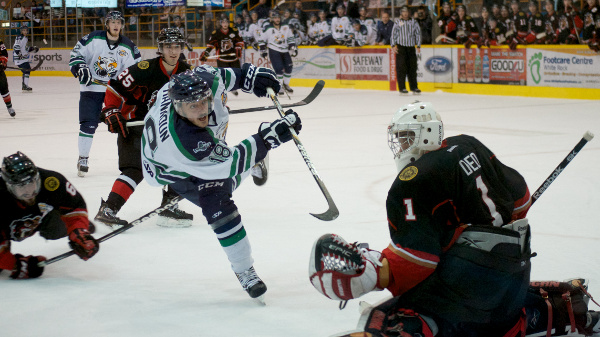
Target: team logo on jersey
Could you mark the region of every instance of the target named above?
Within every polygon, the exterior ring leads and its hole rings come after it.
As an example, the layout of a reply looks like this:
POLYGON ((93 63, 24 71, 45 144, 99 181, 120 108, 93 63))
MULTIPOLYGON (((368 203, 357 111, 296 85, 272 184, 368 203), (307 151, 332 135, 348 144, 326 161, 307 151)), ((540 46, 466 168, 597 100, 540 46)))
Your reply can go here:
POLYGON ((60 184, 59 180, 55 177, 51 176, 51 177, 46 178, 44 182, 44 188, 47 190, 52 192, 53 191, 57 190, 60 184))
POLYGON ((9 226, 11 239, 15 241, 21 241, 35 234, 36 231, 41 222, 42 216, 38 215, 34 216, 32 215, 28 215, 22 218, 12 221, 9 226))
POLYGON ((144 70, 149 68, 149 62, 147 61, 143 61, 138 63, 138 67, 143 70, 144 70))
POLYGON ((201 141, 199 141, 196 148, 194 149, 193 150, 194 153, 203 152, 210 148, 211 144, 212 143, 201 141))
POLYGON ((221 42, 221 50, 228 50, 233 48, 233 41, 229 39, 223 39, 221 42))
POLYGON ((418 171, 418 169, 414 166, 410 166, 404 169, 403 169, 399 175, 399 179, 402 181, 408 181, 412 179, 417 175, 418 171))
POLYGON ((118 55, 122 57, 126 57, 128 54, 126 50, 122 50, 122 49, 118 51, 118 55))
POLYGON ((221 94, 221 99, 223 106, 226 106, 227 100, 227 95, 225 91, 224 90, 221 94))
POLYGON ((118 70, 118 63, 114 58, 110 57, 103 57, 99 56, 97 61, 94 64, 94 70, 98 76, 103 77, 112 77, 117 74, 118 70))

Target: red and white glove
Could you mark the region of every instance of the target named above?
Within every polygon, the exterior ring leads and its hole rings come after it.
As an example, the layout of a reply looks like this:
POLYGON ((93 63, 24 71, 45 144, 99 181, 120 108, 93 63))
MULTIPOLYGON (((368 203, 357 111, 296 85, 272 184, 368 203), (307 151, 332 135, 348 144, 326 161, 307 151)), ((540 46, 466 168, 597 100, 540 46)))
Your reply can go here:
POLYGON ((127 121, 118 108, 110 108, 103 111, 104 117, 104 121, 108 127, 108 131, 112 133, 120 133, 125 139, 128 134, 127 126, 126 125, 127 121))
POLYGON ((43 256, 33 256, 31 255, 26 257, 20 254, 15 254, 16 261, 15 266, 10 276, 13 279, 25 279, 36 278, 42 275, 45 267, 39 267, 38 263, 47 259, 43 256))
POLYGON ((92 257, 98 252, 99 248, 99 244, 95 238, 91 235, 87 229, 81 229, 79 228, 74 230, 69 234, 70 246, 81 259, 86 260, 92 257))

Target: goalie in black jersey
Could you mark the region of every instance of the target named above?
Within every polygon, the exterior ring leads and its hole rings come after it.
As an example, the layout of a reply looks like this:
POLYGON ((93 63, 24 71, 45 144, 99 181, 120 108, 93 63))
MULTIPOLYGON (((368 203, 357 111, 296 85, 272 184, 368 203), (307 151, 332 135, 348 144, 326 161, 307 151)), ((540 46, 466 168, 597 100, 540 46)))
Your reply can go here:
MULTIPOLYGON (((119 160, 119 169, 121 173, 115 181, 106 201, 102 200, 100 210, 94 219, 111 227, 119 227, 127 224, 127 221, 118 218, 116 214, 122 208, 143 178, 140 153, 141 139, 143 125, 133 126, 126 126, 127 122, 143 121, 154 98, 159 89, 170 80, 171 76, 191 69, 190 65, 180 59, 180 55, 186 42, 185 38, 177 28, 165 28, 160 33, 157 39, 159 57, 142 61, 127 68, 114 79, 109 82, 104 99, 103 120, 108 126, 108 131, 118 134, 117 141, 119 160)), ((175 207, 159 213, 157 225, 167 227, 188 227, 192 225, 193 216, 175 207)), ((178 195, 168 189, 163 191, 162 206, 178 195)))
POLYGON ((531 204, 531 197, 525 180, 517 171, 503 164, 492 151, 474 137, 463 135, 444 138, 444 124, 430 103, 416 102, 400 107, 388 127, 388 140, 399 173, 394 179, 386 200, 387 220, 391 243, 381 252, 369 249, 367 244, 350 244, 338 235, 326 234, 320 237, 313 247, 309 269, 310 281, 317 290, 330 299, 346 301, 376 290, 388 289, 394 298, 367 311, 361 320, 362 336, 513 337, 554 329, 559 334, 569 325, 583 334, 600 336, 600 313, 587 310, 587 302, 590 298, 585 279, 574 279, 567 282, 530 282, 530 230, 526 215, 531 204))

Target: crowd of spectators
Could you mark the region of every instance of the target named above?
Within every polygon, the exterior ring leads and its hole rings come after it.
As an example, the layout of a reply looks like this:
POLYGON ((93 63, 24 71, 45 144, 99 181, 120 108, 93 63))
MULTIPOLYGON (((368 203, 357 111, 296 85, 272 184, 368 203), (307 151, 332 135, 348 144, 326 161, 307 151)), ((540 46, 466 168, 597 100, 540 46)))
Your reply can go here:
MULTIPOLYGON (((581 9, 571 0, 550 0, 530 1, 525 7, 517 0, 484 0, 480 11, 468 13, 466 7, 459 4, 454 8, 447 2, 442 4, 442 10, 439 16, 431 13, 426 6, 414 6, 411 13, 421 27, 421 44, 463 44, 467 47, 474 46, 508 45, 512 48, 527 44, 586 44, 598 52, 600 39, 600 12, 598 0, 586 0, 581 9), (439 29, 439 35, 433 36, 435 23, 439 29)), ((298 45, 341 45, 357 47, 367 45, 389 45, 391 33, 398 19, 392 20, 388 10, 369 9, 369 0, 316 0, 308 11, 304 9, 305 1, 285 2, 285 8, 272 8, 270 0, 259 0, 258 5, 250 12, 245 9, 235 17, 235 24, 249 47, 256 44, 256 37, 269 23, 270 12, 278 11, 282 18, 282 23, 287 24, 292 28, 298 45), (380 13, 380 17, 374 18, 375 13, 380 13)), ((65 16, 69 27, 75 26, 75 8, 53 8, 52 15, 49 9, 49 0, 16 2, 12 8, 12 20, 33 25, 33 36, 43 36, 51 21, 58 30, 65 26, 65 16)), ((183 18, 186 13, 186 6, 125 8, 125 0, 119 0, 117 10, 121 10, 128 19, 126 26, 127 31, 140 30, 147 33, 164 27, 153 26, 151 21, 169 21, 169 25, 177 27, 185 34, 183 18)), ((109 8, 80 9, 85 25, 99 30, 103 25, 101 20, 109 8)))

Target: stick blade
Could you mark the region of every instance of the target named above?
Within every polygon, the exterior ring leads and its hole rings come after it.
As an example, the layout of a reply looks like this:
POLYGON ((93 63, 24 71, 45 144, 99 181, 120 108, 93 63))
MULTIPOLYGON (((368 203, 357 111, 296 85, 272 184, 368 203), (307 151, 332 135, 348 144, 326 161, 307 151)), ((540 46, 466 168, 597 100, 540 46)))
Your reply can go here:
POLYGON ((309 213, 313 216, 320 220, 325 221, 331 221, 336 219, 339 215, 339 211, 337 207, 333 201, 329 196, 327 199, 329 205, 329 209, 325 212, 320 214, 309 213))

